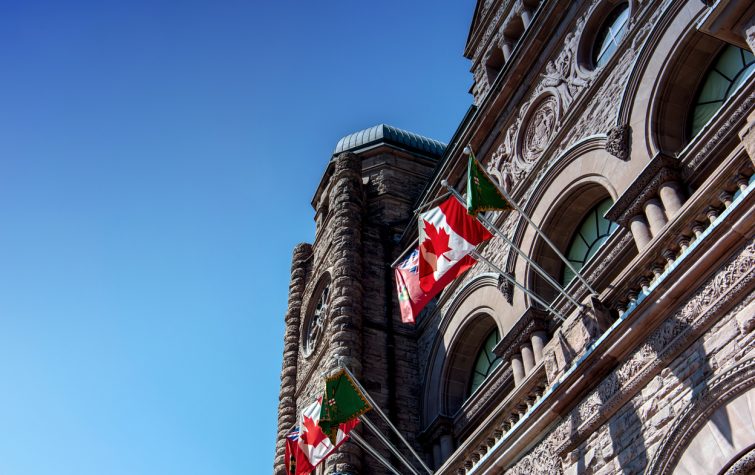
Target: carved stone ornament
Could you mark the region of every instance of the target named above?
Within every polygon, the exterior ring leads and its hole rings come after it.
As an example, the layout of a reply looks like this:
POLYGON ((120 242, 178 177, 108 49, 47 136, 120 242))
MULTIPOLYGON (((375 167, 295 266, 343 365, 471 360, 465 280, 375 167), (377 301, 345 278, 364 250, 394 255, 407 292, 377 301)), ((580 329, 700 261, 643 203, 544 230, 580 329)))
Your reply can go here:
POLYGON ((625 161, 629 158, 630 148, 630 143, 631 127, 625 124, 615 127, 608 132, 606 145, 605 146, 606 151, 612 155, 620 159, 625 161))
POLYGON ((307 356, 311 355, 317 347, 323 336, 329 314, 330 294, 330 285, 326 284, 322 289, 319 297, 306 323, 306 327, 304 335, 304 355, 307 356))
MULTIPOLYGON (((497 287, 507 302, 507 303, 512 304, 513 298, 514 287, 512 282, 501 274, 499 274, 498 279, 498 283, 497 287)), ((506 273, 510 276, 512 274, 506 273)))
POLYGON ((556 128, 558 117, 558 102, 554 96, 549 96, 541 102, 531 117, 522 139, 521 154, 524 160, 528 162, 534 162, 541 156, 550 142, 556 128))

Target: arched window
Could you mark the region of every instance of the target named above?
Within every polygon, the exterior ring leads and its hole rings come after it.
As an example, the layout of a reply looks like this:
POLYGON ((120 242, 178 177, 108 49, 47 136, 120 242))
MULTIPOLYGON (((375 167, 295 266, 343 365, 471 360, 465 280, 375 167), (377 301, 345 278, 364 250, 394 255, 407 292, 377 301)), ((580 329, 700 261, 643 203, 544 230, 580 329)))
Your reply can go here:
MULTIPOLYGON (((578 227, 571 240, 566 256, 578 272, 585 264, 597 251, 610 235, 619 226, 603 217, 613 203, 609 197, 600 203, 587 213, 578 227)), ((562 283, 567 286, 575 276, 569 268, 565 266, 562 277, 562 283)))
POLYGON ((597 68, 602 66, 611 58, 625 34, 629 16, 629 7, 628 3, 623 3, 612 11, 597 34, 592 53, 592 58, 593 64, 597 68))
POLYGON ((469 396, 476 391, 490 374, 496 368, 501 364, 501 359, 492 351, 500 339, 499 329, 495 328, 486 338, 482 347, 479 351, 474 364, 469 392, 469 396))
POLYGON ((723 49, 707 72, 702 82, 693 105, 690 124, 690 136, 694 137, 722 106, 725 101, 755 70, 755 56, 750 52, 729 44, 723 49))

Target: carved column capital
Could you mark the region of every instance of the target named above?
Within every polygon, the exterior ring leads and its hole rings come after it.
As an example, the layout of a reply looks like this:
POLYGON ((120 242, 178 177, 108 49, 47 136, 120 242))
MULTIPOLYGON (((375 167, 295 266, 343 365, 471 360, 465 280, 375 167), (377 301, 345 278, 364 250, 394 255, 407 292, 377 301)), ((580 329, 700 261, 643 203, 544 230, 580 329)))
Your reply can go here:
POLYGON ((628 228, 630 219, 643 213, 646 203, 650 200, 657 197, 661 186, 665 183, 673 181, 681 182, 678 159, 660 154, 651 160, 651 161, 626 190, 616 201, 606 214, 608 219, 628 228))

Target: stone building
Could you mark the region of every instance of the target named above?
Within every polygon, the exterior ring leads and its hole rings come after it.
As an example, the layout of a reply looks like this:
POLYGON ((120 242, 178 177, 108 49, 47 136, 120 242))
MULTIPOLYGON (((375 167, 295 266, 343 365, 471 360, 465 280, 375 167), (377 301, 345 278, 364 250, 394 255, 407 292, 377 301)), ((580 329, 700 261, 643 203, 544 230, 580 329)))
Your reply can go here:
MULTIPOLYGON (((431 468, 440 474, 497 473, 749 473, 755 470, 755 221, 753 166, 755 162, 755 3, 747 1, 655 0, 478 0, 464 51, 472 66, 474 103, 448 145, 382 124, 340 139, 312 201, 316 224, 315 242, 294 248, 285 335, 275 473, 283 473, 283 436, 296 420, 297 409, 313 398, 323 373, 340 361, 348 365, 431 468), (467 143, 484 165, 589 283, 585 286, 518 212, 493 212, 490 219, 582 304, 574 305, 534 271, 533 267, 497 237, 478 248, 496 267, 480 262, 446 288, 412 326, 401 323, 390 264, 417 239, 414 210, 444 194, 442 179, 464 190, 467 143), (565 319, 560 321, 502 278, 499 269, 546 298, 565 319)), ((370 456, 347 442, 318 473, 387 474, 370 456)), ((382 447, 367 430, 362 432, 369 444, 382 447)))

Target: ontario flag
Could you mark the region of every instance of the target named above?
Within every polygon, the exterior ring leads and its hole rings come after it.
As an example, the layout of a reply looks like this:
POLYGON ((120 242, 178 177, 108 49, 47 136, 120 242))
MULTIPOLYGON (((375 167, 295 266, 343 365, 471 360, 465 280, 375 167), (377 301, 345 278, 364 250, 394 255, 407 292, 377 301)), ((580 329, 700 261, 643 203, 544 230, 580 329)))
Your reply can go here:
POLYGON ((438 206, 420 215, 419 220, 419 279, 421 289, 432 297, 441 291, 446 285, 475 264, 476 260, 469 255, 479 244, 491 238, 491 233, 476 219, 468 214, 464 206, 453 195, 438 206))
POLYGON ((420 312, 427 304, 431 300, 433 296, 425 292, 420 286, 418 266, 419 268, 419 249, 416 248, 394 269, 397 292, 402 319, 403 323, 415 323, 416 319, 420 312))
MULTIPOLYGON (((309 474, 324 460, 348 439, 348 434, 358 423, 358 419, 354 419, 348 422, 339 425, 334 444, 318 425, 322 406, 320 397, 317 401, 303 409, 299 420, 298 445, 290 451, 295 454, 295 471, 289 471, 286 475, 294 475, 309 474)), ((289 460, 288 439, 287 440, 287 461, 289 460)))

